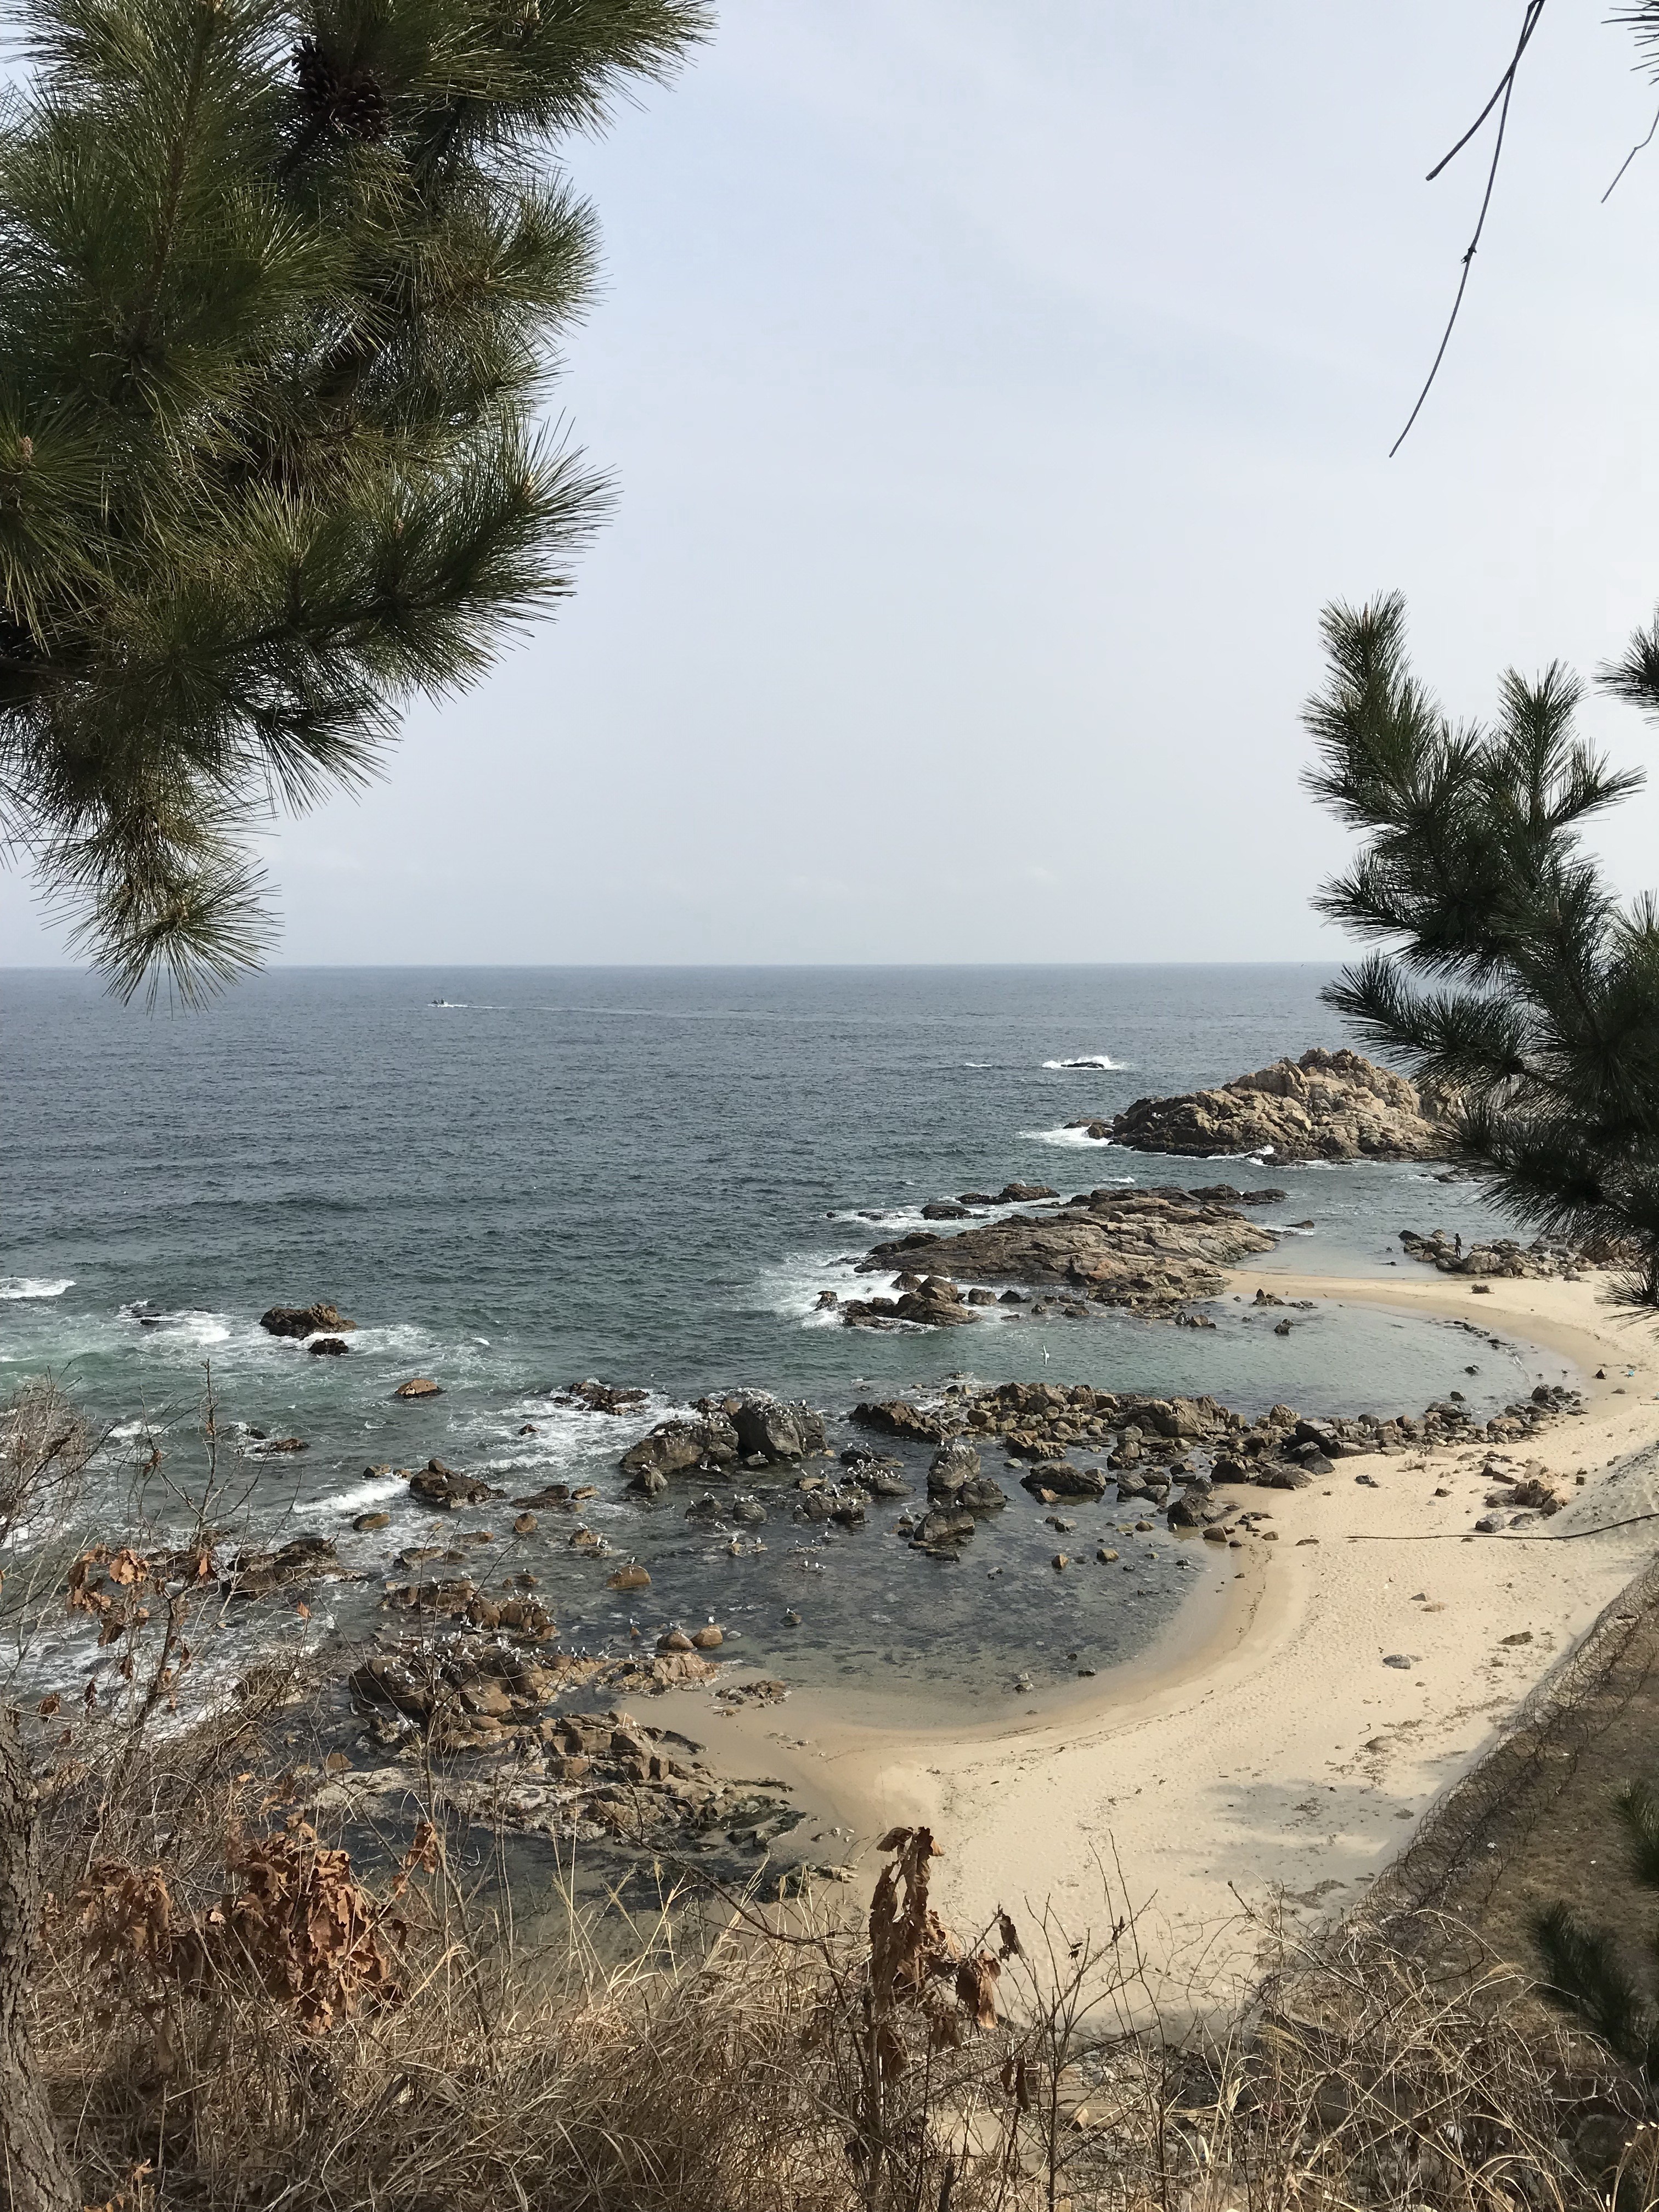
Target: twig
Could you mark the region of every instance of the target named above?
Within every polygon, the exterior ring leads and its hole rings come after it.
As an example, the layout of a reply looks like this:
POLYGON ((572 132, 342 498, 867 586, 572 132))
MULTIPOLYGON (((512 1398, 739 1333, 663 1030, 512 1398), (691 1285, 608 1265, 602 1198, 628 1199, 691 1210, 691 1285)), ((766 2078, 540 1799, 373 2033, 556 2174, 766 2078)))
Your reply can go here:
POLYGON ((1522 30, 1514 55, 1498 86, 1477 120, 1427 176, 1432 182, 1469 141, 1497 106, 1499 111, 1496 142, 1475 228, 1462 259, 1462 273, 1451 311, 1428 376, 1404 428, 1389 450, 1389 459, 1393 459, 1413 428, 1442 365, 1463 300, 1473 263, 1491 204, 1503 146, 1510 104, 1519 63, 1541 15, 1546 0, 1527 0, 1522 30))
POLYGON ((1651 143, 1659 128, 1659 111, 1656 111, 1654 121, 1645 137, 1632 147, 1601 198, 1601 204, 1605 204, 1634 159, 1651 143))
MULTIPOLYGON (((1505 1542, 1563 1542, 1608 1533, 1659 1518, 1659 1510, 1641 1514, 1608 1524, 1555 1534, 1521 1535, 1505 1534, 1505 1542)), ((1351 1534, 1348 1541, 1390 1541, 1410 1542, 1472 1540, 1474 1531, 1451 1531, 1414 1534, 1351 1534)))

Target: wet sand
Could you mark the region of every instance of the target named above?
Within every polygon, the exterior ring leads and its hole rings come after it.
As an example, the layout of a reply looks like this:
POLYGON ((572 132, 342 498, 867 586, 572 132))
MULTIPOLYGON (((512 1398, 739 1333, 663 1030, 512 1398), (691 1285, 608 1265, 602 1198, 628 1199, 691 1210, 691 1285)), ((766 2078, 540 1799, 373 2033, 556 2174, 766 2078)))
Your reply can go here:
MULTIPOLYGON (((1523 1698, 1558 1668, 1659 1542, 1659 1521, 1600 1535, 1577 1533, 1659 1506, 1659 1344, 1607 1303, 1607 1281, 1492 1280, 1488 1293, 1425 1269, 1394 1282, 1237 1273, 1235 1291, 1367 1303, 1464 1320, 1556 1352, 1586 1408, 1523 1443, 1346 1458, 1305 1492, 1241 1491, 1238 1505, 1270 1511, 1277 1540, 1245 1539, 1229 1581, 1196 1591, 1164 1639, 1135 1662, 1066 1689, 1010 1698, 1006 1716, 969 1724, 903 1694, 811 1691, 723 1724, 714 1749, 741 1771, 788 1780, 808 1809, 807 1850, 872 1875, 875 1839, 891 1824, 927 1821, 944 1851, 934 1894, 947 1918, 967 1933, 1002 1906, 1025 1915, 1048 1905, 1075 1934, 1116 1918, 1126 1893, 1166 1988, 1216 1984, 1250 1968, 1263 1931, 1249 1916, 1278 1913, 1303 1926, 1349 1907, 1414 1832, 1415 1821, 1494 1743, 1523 1698), (1496 1536, 1470 1534, 1492 1484, 1480 1474, 1489 1453, 1541 1463, 1574 1492, 1562 1512, 1496 1536)), ((1082 1565, 1110 1603, 1113 1569, 1082 1565)))

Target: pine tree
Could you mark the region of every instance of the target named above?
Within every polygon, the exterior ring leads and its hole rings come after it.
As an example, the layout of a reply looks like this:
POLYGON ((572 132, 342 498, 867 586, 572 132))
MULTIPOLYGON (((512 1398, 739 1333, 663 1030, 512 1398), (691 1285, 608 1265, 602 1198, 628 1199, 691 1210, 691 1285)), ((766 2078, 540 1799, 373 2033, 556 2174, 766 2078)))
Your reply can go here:
MULTIPOLYGON (((30 0, 19 12, 30 74, 0 113, 0 837, 78 917, 77 937, 125 994, 165 984, 189 1000, 258 957, 267 922, 248 837, 275 806, 301 807, 373 773, 411 695, 446 693, 477 678, 508 629, 570 588, 570 562, 605 509, 605 479, 536 427, 553 343, 592 294, 593 222, 556 166, 560 139, 598 125, 631 82, 663 77, 708 24, 700 0, 30 0)), ((29 1963, 38 1911, 33 1788, 13 1715, 0 1703, 0 2212, 58 2212, 82 2201, 51 2124, 29 2039, 29 1963)))
MULTIPOLYGON (((1641 1987, 1623 1961, 1611 1931, 1587 1925, 1561 1900, 1533 1916, 1532 1929, 1547 1977, 1541 1992, 1559 2008, 1577 2014, 1639 2079, 1650 2093, 1659 2091, 1659 1996, 1641 1987)), ((1659 1796, 1646 1783, 1628 1783, 1614 1799, 1613 1810, 1621 1827, 1626 1859, 1633 1881, 1648 1890, 1659 1889, 1659 1796)))
POLYGON ((189 1000, 257 958, 268 924, 248 836, 276 807, 301 808, 373 774, 411 695, 442 696, 477 678, 510 629, 570 588, 572 559, 605 508, 605 480, 535 422, 555 340, 592 295, 593 220, 556 167, 561 139, 598 125, 630 82, 662 77, 707 27, 702 0, 22 0, 29 76, 0 118, 0 835, 77 919, 76 937, 125 994, 163 982, 189 1000))
MULTIPOLYGON (((1390 945, 1346 970, 1323 995, 1366 1040, 1449 1097, 1457 1154, 1486 1180, 1499 1205, 1521 1221, 1630 1260, 1622 1294, 1632 1304, 1659 1306, 1659 904, 1650 896, 1623 907, 1580 841, 1583 825, 1641 786, 1640 772, 1614 771, 1573 732, 1582 686, 1558 663, 1531 681, 1509 672, 1491 726, 1454 726, 1407 664, 1403 601, 1391 595, 1356 611, 1336 605, 1322 618, 1329 674, 1304 714, 1318 754, 1309 787, 1365 841, 1353 866, 1323 888, 1316 904, 1358 933, 1390 945)), ((1659 621, 1601 679, 1613 694, 1659 715, 1659 621)))

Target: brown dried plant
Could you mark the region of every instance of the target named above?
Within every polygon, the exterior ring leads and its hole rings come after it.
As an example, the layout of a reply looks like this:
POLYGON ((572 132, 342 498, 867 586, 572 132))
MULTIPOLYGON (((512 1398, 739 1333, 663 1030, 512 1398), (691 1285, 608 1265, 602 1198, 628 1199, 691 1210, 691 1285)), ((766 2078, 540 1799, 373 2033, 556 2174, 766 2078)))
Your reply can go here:
POLYGON ((110 2018, 122 2007, 154 2022, 168 1995, 177 1992, 212 2006, 236 1990, 256 1989, 275 2002, 303 2035, 324 2035, 343 2019, 402 1999, 393 1954, 407 1931, 402 1918, 380 1906, 354 1875, 347 1851, 323 1845, 311 1825, 295 1814, 282 1831, 256 1838, 233 1838, 226 1856, 227 1888, 217 1902, 178 1925, 164 1869, 100 1859, 76 1894, 76 1926, 101 2016, 110 2018))

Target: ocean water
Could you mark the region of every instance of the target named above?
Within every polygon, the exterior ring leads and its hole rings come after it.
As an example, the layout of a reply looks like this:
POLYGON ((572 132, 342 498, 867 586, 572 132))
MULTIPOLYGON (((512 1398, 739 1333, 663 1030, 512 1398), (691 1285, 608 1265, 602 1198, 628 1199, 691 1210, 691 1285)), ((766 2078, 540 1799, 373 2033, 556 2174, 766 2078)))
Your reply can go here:
POLYGON ((683 1519, 690 1487, 649 1508, 624 1497, 616 1458, 650 1421, 709 1389, 759 1385, 845 1415, 857 1399, 969 1374, 1213 1394, 1251 1411, 1280 1400, 1312 1412, 1413 1411, 1456 1386, 1479 1407, 1502 1404, 1542 1374, 1522 1349, 1349 1303, 1323 1302, 1284 1340, 1223 1298, 1211 1333, 1103 1314, 1077 1322, 993 1313, 972 1328, 869 1334, 816 1311, 820 1290, 848 1287, 851 1256, 917 1222, 927 1200, 1026 1179, 1069 1192, 1105 1182, 1276 1184, 1291 1196, 1257 1217, 1287 1231, 1267 1265, 1386 1276, 1403 1227, 1480 1232, 1496 1225, 1478 1190, 1410 1166, 1300 1167, 1162 1160, 1080 1139, 1066 1121, 1229 1077, 1340 1035, 1315 968, 276 970, 198 1016, 144 1016, 70 972, 11 971, 0 982, 7 1105, 0 1133, 0 1388, 49 1369, 112 1431, 100 1510, 118 1513, 125 1442, 140 1430, 164 1439, 170 1482, 200 1482, 195 1424, 210 1377, 221 1419, 307 1438, 304 1455, 241 1467, 252 1526, 332 1534, 370 1584, 337 1594, 324 1622, 361 1629, 392 1551, 428 1530, 399 1479, 364 1470, 440 1457, 520 1494, 553 1480, 595 1482, 586 1522, 653 1573, 650 1592, 620 1600, 556 1515, 520 1543, 500 1505, 447 1525, 493 1531, 490 1569, 532 1571, 570 1640, 595 1647, 710 1614, 742 1631, 741 1653, 798 1680, 911 1673, 981 1696, 1022 1667, 1066 1673, 1134 1651, 1217 1571, 1213 1547, 1134 1539, 1121 1569, 1054 1575, 1056 1542, 1085 1555, 1125 1517, 1110 1506, 1075 1508, 1076 1534, 1059 1539, 1023 1492, 951 1567, 913 1554, 890 1533, 895 1506, 850 1536, 800 1527, 775 1504, 752 1557, 683 1519), (265 1307, 330 1299, 359 1323, 345 1359, 316 1359, 258 1328, 265 1307), (641 1418, 621 1420, 550 1407, 544 1393, 586 1375, 649 1390, 641 1418), (405 1407, 389 1393, 415 1373, 440 1381, 443 1397, 405 1407), (370 1505, 393 1511, 390 1531, 358 1538, 349 1519, 370 1505))

